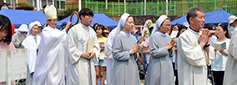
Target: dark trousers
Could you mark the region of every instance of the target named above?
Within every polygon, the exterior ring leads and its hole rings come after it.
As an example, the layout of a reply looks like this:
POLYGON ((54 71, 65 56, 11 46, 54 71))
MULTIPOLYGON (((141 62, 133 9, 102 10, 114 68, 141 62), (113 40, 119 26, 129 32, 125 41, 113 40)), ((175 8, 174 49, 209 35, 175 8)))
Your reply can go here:
POLYGON ((175 85, 178 85, 178 74, 176 69, 175 71, 175 63, 172 63, 173 65, 174 76, 176 76, 176 78, 175 85))
POLYGON ((213 85, 223 85, 224 71, 212 71, 213 75, 213 85))

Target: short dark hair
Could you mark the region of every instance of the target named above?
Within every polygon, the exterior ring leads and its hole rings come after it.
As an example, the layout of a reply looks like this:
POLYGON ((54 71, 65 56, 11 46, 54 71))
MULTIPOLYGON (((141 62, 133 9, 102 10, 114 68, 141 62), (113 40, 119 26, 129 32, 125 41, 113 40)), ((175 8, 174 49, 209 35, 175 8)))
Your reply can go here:
POLYGON ((226 31, 225 36, 227 38, 229 38, 228 28, 227 25, 220 23, 222 24, 218 24, 218 26, 222 27, 223 31, 226 31))
POLYGON ((94 15, 93 11, 91 9, 87 8, 84 8, 80 10, 79 15, 80 20, 81 18, 81 16, 90 15, 93 17, 94 15))
POLYGON ((8 31, 8 33, 5 38, 2 39, 3 42, 8 44, 8 46, 11 42, 12 36, 12 30, 11 23, 8 17, 4 16, 5 15, 0 15, 0 27, 1 25, 0 31, 7 29, 8 31))
POLYGON ((192 18, 196 18, 197 15, 196 12, 197 11, 205 12, 201 9, 199 8, 193 8, 189 10, 187 14, 187 20, 190 25, 190 23, 189 19, 192 17, 192 18))

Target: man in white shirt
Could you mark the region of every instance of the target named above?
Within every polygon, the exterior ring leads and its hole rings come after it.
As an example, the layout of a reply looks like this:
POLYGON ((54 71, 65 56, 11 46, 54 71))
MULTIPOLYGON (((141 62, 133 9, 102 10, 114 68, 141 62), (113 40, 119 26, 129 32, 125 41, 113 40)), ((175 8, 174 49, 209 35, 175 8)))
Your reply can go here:
POLYGON ((210 65, 212 60, 214 59, 214 54, 215 54, 213 46, 212 48, 209 43, 208 44, 210 34, 208 30, 209 29, 204 29, 201 35, 199 33, 204 26, 205 22, 205 16, 203 10, 198 8, 193 8, 192 10, 191 8, 187 14, 187 20, 190 26, 189 27, 185 32, 181 34, 177 43, 178 51, 177 61, 178 65, 179 85, 206 85, 208 84, 207 71, 207 65, 210 65))

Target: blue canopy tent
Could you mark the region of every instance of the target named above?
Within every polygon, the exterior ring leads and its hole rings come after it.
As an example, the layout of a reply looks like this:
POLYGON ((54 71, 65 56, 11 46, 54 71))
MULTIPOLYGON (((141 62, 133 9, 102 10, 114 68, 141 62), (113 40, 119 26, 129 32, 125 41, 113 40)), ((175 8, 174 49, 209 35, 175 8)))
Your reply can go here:
MULTIPOLYGON (((211 12, 205 13, 204 12, 205 16, 205 21, 206 19, 205 24, 206 25, 212 23, 216 25, 218 25, 220 23, 226 24, 227 26, 228 22, 228 18, 233 14, 230 14, 224 11, 225 10, 220 10, 218 11, 211 12)), ((177 24, 182 25, 183 25, 184 22, 187 22, 187 17, 186 19, 187 15, 184 15, 184 16, 171 22, 171 26, 173 26, 177 24)))
POLYGON ((0 14, 6 16, 10 19, 11 23, 14 23, 15 27, 15 28, 19 28, 21 24, 25 24, 29 25, 29 24, 34 21, 39 21, 41 23, 42 27, 43 25, 46 21, 46 19, 45 14, 41 11, 34 11, 18 10, 14 10, 5 9, 1 10, 0 14))
MULTIPOLYGON (((94 15, 91 25, 92 26, 96 23, 100 24, 105 25, 108 27, 114 28, 117 27, 118 22, 115 21, 105 15, 106 14, 100 13, 102 14, 94 14, 94 15)), ((61 28, 61 25, 62 23, 70 21, 70 17, 71 15, 67 17, 66 18, 59 21, 58 20, 57 27, 57 28, 61 28)), ((72 24, 75 24, 77 19, 77 16, 75 15, 73 15, 72 22, 72 24)))
MULTIPOLYGON (((46 18, 45 14, 41 11, 34 11, 18 10, 14 10, 4 9, 0 11, 0 14, 3 15, 7 16, 10 20, 12 24, 13 22, 15 26, 15 28, 19 28, 21 24, 25 24, 29 25, 30 23, 34 21, 38 21, 40 22, 42 26, 46 23, 46 18)), ((91 26, 95 23, 101 24, 103 25, 107 25, 108 27, 115 28, 117 25, 119 23, 111 19, 104 14, 94 14, 93 20, 92 21, 91 26)), ((61 28, 61 26, 60 25, 65 22, 70 21, 70 16, 68 16, 68 17, 62 20, 58 21, 57 26, 57 28, 61 28)), ((75 23, 77 18, 75 14, 73 17, 72 24, 74 24, 75 23)))

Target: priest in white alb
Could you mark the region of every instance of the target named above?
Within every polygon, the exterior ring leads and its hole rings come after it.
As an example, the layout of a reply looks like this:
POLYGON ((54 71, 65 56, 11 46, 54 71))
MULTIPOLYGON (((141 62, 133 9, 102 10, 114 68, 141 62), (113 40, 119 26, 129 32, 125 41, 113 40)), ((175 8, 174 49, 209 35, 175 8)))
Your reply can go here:
POLYGON ((65 85, 65 46, 65 40, 67 35, 66 33, 68 30, 68 28, 66 28, 62 31, 61 31, 56 28, 57 22, 57 12, 56 8, 52 5, 45 7, 45 13, 47 20, 48 26, 43 29, 41 35, 41 40, 39 46, 38 54, 37 59, 35 71, 33 77, 33 81, 32 85, 65 85))
POLYGON ((209 43, 208 44, 210 34, 208 30, 206 29, 203 30, 201 35, 200 30, 204 27, 205 21, 205 16, 203 11, 202 10, 202 9, 197 8, 193 8, 192 10, 191 8, 187 14, 187 20, 190 25, 190 26, 185 32, 181 34, 177 43, 178 51, 177 62, 178 66, 179 84, 180 85, 207 85, 208 83, 207 70, 208 70, 207 65, 210 65, 212 60, 214 59, 214 54, 215 54, 213 46, 212 48, 209 43))
POLYGON ((81 21, 80 23, 75 25, 70 29, 66 40, 67 44, 67 49, 68 55, 67 62, 67 66, 66 70, 67 74, 66 84, 69 85, 96 85, 96 78, 94 64, 93 58, 98 59, 97 57, 100 51, 100 48, 98 43, 96 34, 95 32, 90 26, 91 23, 93 18, 93 11, 87 8, 83 8, 79 13, 79 18, 80 16, 81 21))

